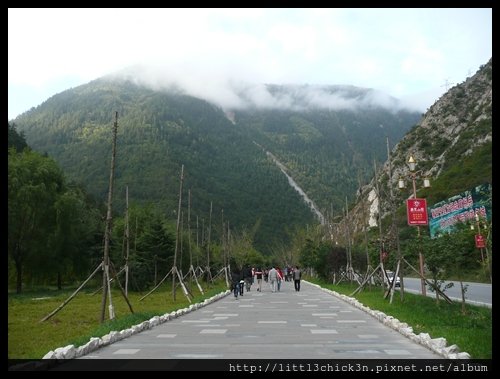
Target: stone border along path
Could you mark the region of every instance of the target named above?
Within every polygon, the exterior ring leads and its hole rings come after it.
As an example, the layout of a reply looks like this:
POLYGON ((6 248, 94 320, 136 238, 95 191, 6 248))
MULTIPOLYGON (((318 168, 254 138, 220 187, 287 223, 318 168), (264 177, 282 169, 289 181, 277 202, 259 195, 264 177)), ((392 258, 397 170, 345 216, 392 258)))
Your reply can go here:
POLYGON ((432 339, 428 333, 421 333, 417 335, 413 332, 413 328, 406 323, 399 322, 399 320, 380 311, 372 310, 368 307, 365 306, 356 299, 319 286, 319 285, 308 282, 309 284, 318 288, 321 290, 341 299, 357 308, 362 310, 377 319, 382 323, 399 332, 399 333, 413 341, 426 347, 432 351, 448 359, 469 359, 471 358, 469 354, 465 352, 460 352, 459 347, 454 344, 447 347, 447 340, 442 337, 432 339))
MULTIPOLYGON (((78 358, 88 354, 100 348, 114 343, 130 336, 152 328, 190 312, 194 311, 227 296, 233 293, 230 291, 224 291, 200 303, 193 304, 188 307, 159 316, 155 316, 148 320, 119 332, 113 331, 106 335, 100 338, 92 337, 88 343, 77 348, 72 345, 61 347, 47 353, 42 359, 69 359, 78 358)), ((380 311, 372 310, 364 305, 354 298, 343 295, 331 290, 323 288, 318 285, 305 281, 304 282, 340 299, 361 310, 380 321, 383 324, 395 330, 404 336, 415 342, 448 359, 470 359, 470 354, 460 351, 457 345, 446 346, 447 342, 445 338, 438 338, 432 339, 428 333, 414 334, 412 327, 380 311)))

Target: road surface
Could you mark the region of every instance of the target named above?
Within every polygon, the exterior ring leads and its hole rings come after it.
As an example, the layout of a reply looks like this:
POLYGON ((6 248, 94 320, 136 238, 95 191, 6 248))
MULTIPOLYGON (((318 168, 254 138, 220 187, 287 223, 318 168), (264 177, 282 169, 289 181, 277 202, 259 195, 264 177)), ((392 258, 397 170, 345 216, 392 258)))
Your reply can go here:
POLYGON ((284 282, 281 292, 272 293, 268 285, 264 283, 262 292, 255 291, 256 286, 236 300, 232 294, 195 311, 92 352, 81 359, 147 359, 151 358, 166 359, 384 359, 442 359, 442 357, 405 337, 359 309, 303 281, 301 291, 296 293, 292 282, 284 282))
MULTIPOLYGON (((468 287, 465 295, 466 297, 466 302, 475 305, 485 306, 491 308, 492 306, 492 288, 491 284, 468 282, 464 282, 464 287, 467 283, 468 287)), ((421 293, 421 288, 420 279, 412 278, 408 278, 404 277, 404 283, 405 291, 413 293, 421 293)), ((454 286, 446 290, 445 294, 453 300, 461 301, 461 291, 459 282, 453 282, 454 286)), ((427 285, 427 296, 431 297, 435 297, 435 292, 430 291, 427 285)), ((444 285, 450 282, 446 281, 444 285)))

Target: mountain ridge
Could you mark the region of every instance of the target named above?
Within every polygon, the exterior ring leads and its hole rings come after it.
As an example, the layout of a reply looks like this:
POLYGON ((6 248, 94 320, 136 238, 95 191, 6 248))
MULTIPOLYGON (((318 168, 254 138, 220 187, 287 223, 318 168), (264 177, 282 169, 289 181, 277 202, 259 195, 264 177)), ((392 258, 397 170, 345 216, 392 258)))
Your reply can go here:
POLYGON ((55 158, 72 180, 83 183, 91 193, 102 199, 106 197, 111 139, 111 111, 119 111, 116 177, 116 208, 123 211, 124 201, 122 194, 125 185, 129 185, 130 199, 141 202, 153 202, 170 214, 176 209, 180 165, 185 164, 186 179, 185 188, 193 187, 194 213, 207 219, 210 201, 237 227, 251 227, 261 220, 256 242, 263 248, 274 241, 284 240, 294 228, 314 223, 314 216, 296 191, 289 186, 287 179, 262 151, 254 145, 255 141, 272 153, 291 170, 291 175, 323 210, 331 205, 338 208, 356 187, 356 176, 350 175, 351 170, 366 177, 368 163, 374 156, 380 161, 383 150, 378 144, 386 133, 398 139, 420 115, 402 111, 395 113, 380 108, 334 111, 330 109, 306 111, 264 109, 254 113, 248 110, 234 110, 234 123, 229 120, 223 109, 205 100, 174 92, 157 91, 125 81, 112 81, 101 78, 55 95, 14 120, 32 147, 55 158))

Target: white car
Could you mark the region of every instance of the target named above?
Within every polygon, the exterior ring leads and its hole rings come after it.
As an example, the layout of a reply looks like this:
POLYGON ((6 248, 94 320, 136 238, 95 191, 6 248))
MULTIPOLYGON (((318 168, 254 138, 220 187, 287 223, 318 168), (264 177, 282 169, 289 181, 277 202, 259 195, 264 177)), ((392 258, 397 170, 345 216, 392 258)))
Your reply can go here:
MULTIPOLYGON (((391 271, 386 271, 387 277, 384 277, 384 281, 388 287, 391 285, 393 280, 394 280, 395 273, 391 271), (388 282, 387 278, 388 276, 389 280, 388 282)), ((395 282, 395 287, 400 287, 400 278, 401 277, 397 276, 395 282)))

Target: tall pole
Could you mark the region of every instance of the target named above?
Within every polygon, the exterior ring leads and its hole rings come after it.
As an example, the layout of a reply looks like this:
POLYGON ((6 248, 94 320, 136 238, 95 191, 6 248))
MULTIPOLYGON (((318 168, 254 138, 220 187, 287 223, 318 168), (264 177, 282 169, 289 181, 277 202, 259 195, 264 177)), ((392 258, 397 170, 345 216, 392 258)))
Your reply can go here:
POLYGON ((196 246, 198 250, 199 247, 199 227, 198 214, 196 217, 196 246))
POLYGON ((199 246, 199 223, 198 214, 196 217, 196 248, 197 246, 196 253, 196 261, 197 269, 199 266, 199 257, 200 253, 199 246))
POLYGON ((172 273, 172 296, 174 300, 176 299, 175 292, 176 292, 175 283, 177 258, 179 243, 179 235, 180 221, 181 213, 182 195, 183 173, 184 169, 184 165, 182 165, 181 168, 180 186, 179 193, 178 210, 177 214, 176 237, 176 242, 175 246, 174 259, 172 273))
POLYGON ((191 238, 190 219, 191 199, 191 189, 189 189, 188 192, 188 237, 188 245, 190 261, 190 267, 191 269, 193 265, 192 260, 191 238))
POLYGON ((207 283, 211 280, 210 263, 210 253, 211 233, 211 227, 212 211, 212 207, 213 205, 211 201, 210 205, 209 224, 208 231, 208 235, 207 254, 207 283))
POLYGON ((385 273, 383 261, 384 246, 383 239, 382 217, 381 198, 380 188, 379 187, 377 175, 377 167, 375 159, 373 162, 374 166, 375 184, 376 192, 378 199, 378 219, 380 247, 379 255, 380 263, 382 270, 384 272, 383 276, 385 273))
MULTIPOLYGON (((223 267, 225 275, 226 284, 229 289, 229 282, 227 270, 228 263, 227 254, 228 242, 226 242, 225 228, 224 217, 223 208, 221 211, 222 237, 221 235, 222 250, 223 262, 223 267)), ((229 220, 228 223, 229 225, 229 220)))
MULTIPOLYGON (((401 264, 402 258, 400 244, 399 235, 399 231, 396 220, 396 215, 394 209, 395 208, 393 190, 391 182, 392 176, 392 163, 390 153, 389 137, 386 137, 387 157, 388 161, 389 177, 388 185, 389 184, 390 203, 390 207, 392 218, 392 225, 394 229, 396 241, 397 254, 398 262, 394 279, 395 281, 398 275, 400 278, 400 300, 403 301, 404 299, 404 291, 403 268, 404 264, 401 264)), ((393 293, 391 291, 391 297, 390 301, 392 304, 393 293)))
POLYGON ((126 245, 125 269, 125 295, 128 296, 128 290, 129 272, 129 268, 128 264, 129 258, 129 252, 130 248, 129 239, 129 212, 128 191, 128 186, 126 186, 126 206, 125 221, 126 227, 125 231, 126 245))
POLYGON ((221 209, 221 226, 222 230, 221 237, 221 245, 222 251, 223 265, 225 268, 226 264, 225 247, 225 232, 224 215, 224 211, 225 210, 221 209))
MULTIPOLYGON (((421 236, 420 227, 421 226, 417 225, 418 240, 419 260, 419 268, 421 279, 421 292, 423 296, 426 296, 426 284, 424 278, 424 259, 423 255, 421 251, 421 236)), ((413 187, 413 198, 416 199, 416 173, 410 173, 412 181, 413 187)))
POLYGON ((351 242, 349 224, 348 201, 346 195, 346 224, 347 246, 347 267, 349 281, 353 279, 352 266, 352 264, 351 242))
POLYGON ((230 223, 228 219, 227 224, 227 245, 228 243, 227 250, 227 256, 226 261, 227 259, 227 266, 225 267, 229 267, 231 255, 230 246, 231 241, 230 232, 230 223))
POLYGON ((205 229, 204 218, 202 218, 202 226, 201 241, 202 246, 205 242, 205 229))
POLYGON ((137 241, 138 225, 138 218, 136 215, 135 222, 135 227, 134 244, 134 251, 136 255, 137 253, 137 241))
POLYGON ((109 315, 110 319, 114 319, 114 310, 112 302, 111 293, 109 282, 109 250, 112 216, 112 203, 113 185, 116 149, 117 129, 118 125, 117 121, 118 117, 118 113, 116 110, 115 115, 115 120, 113 130, 112 152, 110 173, 108 197, 105 233, 104 253, 103 260, 103 292, 101 306, 101 310, 100 323, 104 322, 105 315, 106 297, 109 296, 109 315))
MULTIPOLYGON (((367 275, 370 268, 370 261, 368 249, 368 240, 366 224, 367 220, 366 221, 366 217, 365 202, 361 201, 362 215, 363 220, 363 224, 364 240, 366 257, 367 267, 367 275)), ((359 173, 358 176, 358 184, 359 186, 361 199, 362 200, 363 200, 361 187, 361 179, 359 173)))
POLYGON ((179 260, 179 264, 180 270, 182 273, 183 261, 183 256, 184 248, 183 243, 184 229, 184 211, 181 211, 180 233, 180 237, 179 242, 180 240, 179 251, 180 255, 179 260))

